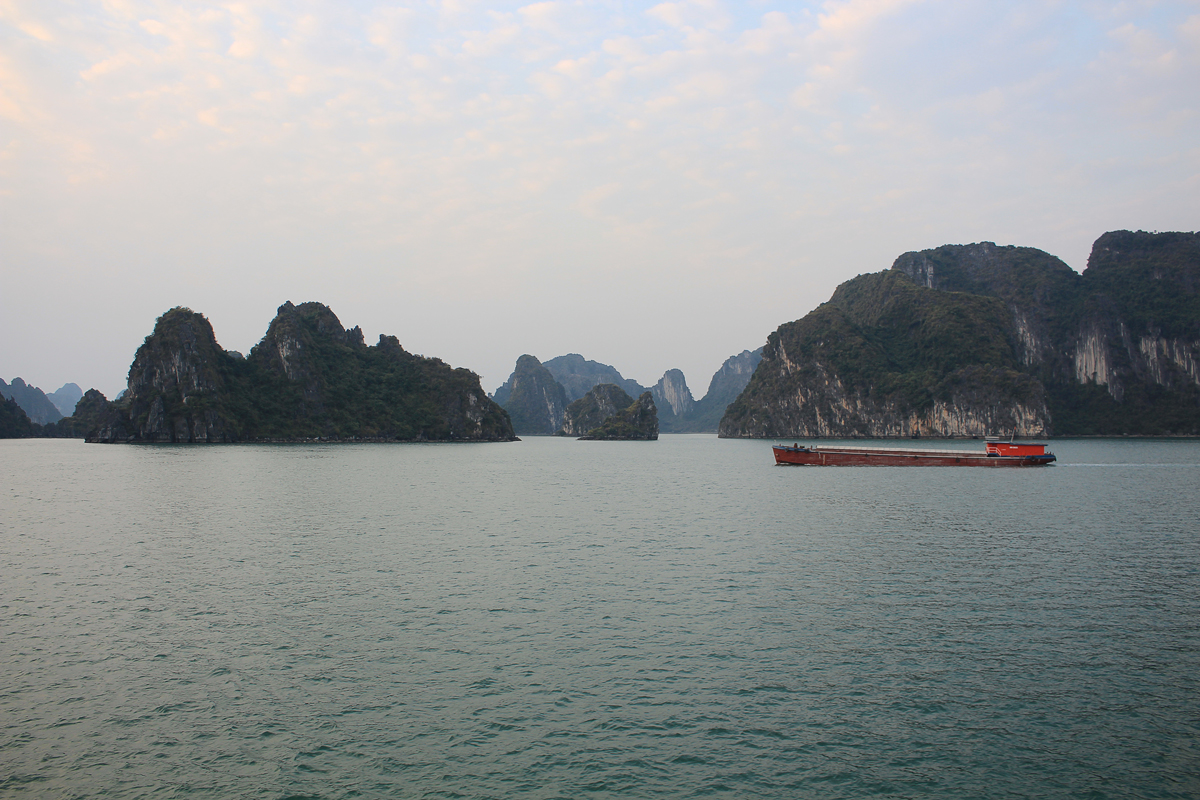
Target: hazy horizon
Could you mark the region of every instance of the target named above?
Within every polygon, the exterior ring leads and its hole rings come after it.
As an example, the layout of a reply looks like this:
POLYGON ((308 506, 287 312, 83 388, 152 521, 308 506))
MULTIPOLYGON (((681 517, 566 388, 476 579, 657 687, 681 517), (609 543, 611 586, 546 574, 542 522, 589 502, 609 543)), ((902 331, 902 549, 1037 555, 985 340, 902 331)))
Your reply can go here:
POLYGON ((69 381, 116 396, 137 347, 163 312, 180 304, 207 315, 223 348, 248 352, 284 301, 324 303, 371 342, 395 334, 406 349, 476 371, 490 393, 508 377, 518 356, 579 353, 647 386, 678 367, 698 398, 726 357, 761 345, 777 326, 807 314, 852 276, 885 269, 903 252, 982 241, 1041 248, 1082 272, 1093 240, 1109 230, 1194 230, 1200 217, 1200 4, 1194 1, 964 4, 940 0, 831 0, 827 2, 489 3, 454 0, 413 4, 262 0, 222 4, 121 0, 92 4, 7 0, 0 9, 0 375, 53 391, 69 381))

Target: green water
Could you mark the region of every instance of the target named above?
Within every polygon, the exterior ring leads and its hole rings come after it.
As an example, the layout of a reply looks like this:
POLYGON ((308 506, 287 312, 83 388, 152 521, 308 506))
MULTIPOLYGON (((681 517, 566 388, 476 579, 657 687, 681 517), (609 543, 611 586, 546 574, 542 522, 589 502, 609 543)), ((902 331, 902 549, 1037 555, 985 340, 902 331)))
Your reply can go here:
POLYGON ((492 445, 104 446, 68 441, 0 441, 0 797, 533 798, 1200 797, 1200 443, 1181 441, 1055 441, 1056 466, 1030 470, 774 467, 769 443, 666 435, 653 443, 580 442, 546 438, 492 445))

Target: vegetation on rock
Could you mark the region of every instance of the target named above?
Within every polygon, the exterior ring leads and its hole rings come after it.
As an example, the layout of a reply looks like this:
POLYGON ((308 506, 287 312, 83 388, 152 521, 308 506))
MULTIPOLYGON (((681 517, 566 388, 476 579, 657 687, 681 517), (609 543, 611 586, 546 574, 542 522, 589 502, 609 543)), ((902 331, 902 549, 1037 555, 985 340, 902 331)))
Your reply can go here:
POLYGON ((438 359, 408 354, 394 337, 381 335, 377 346, 365 346, 360 328, 345 330, 331 310, 318 303, 282 305, 262 341, 244 358, 219 348, 207 318, 186 308, 175 308, 162 315, 134 358, 124 399, 88 439, 92 441, 203 442, 329 440, 408 441, 505 441, 515 439, 507 413, 486 397, 474 372, 453 368, 438 359))
POLYGON ((36 436, 40 427, 31 421, 26 413, 14 399, 0 396, 0 439, 29 438, 36 436))
POLYGON ((496 391, 493 400, 505 408, 511 419, 515 433, 519 435, 551 435, 557 433, 561 427, 568 399, 564 388, 535 356, 524 354, 517 360, 515 369, 508 381, 496 391))
POLYGON ((560 435, 577 436, 583 439, 628 440, 653 440, 658 438, 659 427, 656 407, 651 392, 645 391, 635 401, 620 387, 614 384, 599 384, 567 407, 560 435))
POLYGON ((90 388, 76 404, 74 414, 52 423, 39 424, 30 420, 27 414, 14 400, 4 399, 3 406, 0 410, 0 438, 84 438, 88 432, 95 428, 100 418, 109 412, 109 404, 104 395, 97 390, 90 388))
POLYGON ((566 436, 581 436, 600 426, 607 420, 632 405, 634 401, 623 389, 615 384, 599 384, 591 389, 582 397, 568 405, 565 411, 562 426, 558 434, 566 436))
POLYGON ((1099 238, 1082 276, 1053 256, 1031 248, 999 247, 990 243, 947 247, 899 256, 891 271, 861 276, 840 286, 830 300, 802 319, 783 325, 769 338, 762 361, 743 394, 729 408, 719 427, 724 436, 842 436, 987 435, 1015 430, 1024 435, 1200 434, 1200 233, 1153 234, 1118 231, 1099 238))

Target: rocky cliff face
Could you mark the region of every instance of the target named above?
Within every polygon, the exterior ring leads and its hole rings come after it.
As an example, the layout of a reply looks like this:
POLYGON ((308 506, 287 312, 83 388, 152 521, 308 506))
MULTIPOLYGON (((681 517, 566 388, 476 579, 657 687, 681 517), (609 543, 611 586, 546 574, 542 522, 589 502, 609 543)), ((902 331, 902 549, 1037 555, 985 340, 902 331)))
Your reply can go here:
POLYGON ((721 436, 862 437, 891 436, 977 436, 1017 430, 1019 435, 1043 435, 1048 432, 1048 417, 1041 385, 1018 372, 1014 340, 1004 304, 995 299, 960 293, 941 292, 917 285, 898 270, 859 277, 840 286, 831 300, 801 320, 782 326, 769 338, 761 360, 744 393, 728 408, 719 430, 721 436))
POLYGON ((1127 385, 1147 383, 1174 391, 1190 391, 1192 387, 1200 387, 1200 375, 1196 367, 1200 352, 1200 234, 1149 234, 1120 231, 1106 234, 1095 242, 1087 268, 1080 280, 1083 302, 1075 328, 1065 344, 1078 382, 1105 386, 1114 400, 1122 403, 1127 385))
POLYGON ((1078 299, 1080 276, 1060 259, 1035 248, 996 245, 990 242, 966 245, 948 245, 926 251, 905 253, 895 260, 891 269, 907 275, 918 285, 945 292, 959 292, 999 298, 1008 309, 1017 342, 1019 359, 1024 365, 1062 371, 1065 365, 1056 346, 1073 322, 1071 311, 1078 299))
POLYGON ((515 439, 507 413, 485 396, 474 373, 405 352, 395 337, 381 335, 378 345, 366 347, 360 328, 344 329, 332 311, 319 303, 283 304, 262 340, 245 359, 220 349, 205 317, 180 307, 164 314, 135 357, 124 397, 87 437, 89 441, 203 442, 324 440, 413 441, 502 441, 515 439))
POLYGON ((325 414, 324 399, 328 382, 338 380, 333 376, 324 376, 324 369, 341 361, 333 353, 340 348, 364 348, 363 334, 360 329, 345 330, 332 310, 320 303, 310 302, 296 306, 289 301, 279 307, 263 339, 252 349, 248 361, 254 366, 283 377, 300 392, 295 412, 302 417, 319 418, 325 414))
POLYGON ((719 402, 723 401, 726 405, 734 400, 746 386, 762 358, 762 347, 753 351, 745 350, 728 358, 710 380, 709 388, 701 402, 714 400, 719 402))
POLYGON ((610 416, 600 425, 590 430, 579 438, 587 440, 657 440, 659 429, 656 407, 651 393, 647 391, 625 408, 610 416))
POLYGON ((31 421, 40 425, 50 424, 62 419, 64 415, 55 406, 39 387, 27 385, 20 377, 16 377, 10 385, 0 378, 0 396, 13 400, 22 408, 31 421))
POLYGON ((156 322, 154 330, 137 351, 129 371, 125 402, 128 412, 128 436, 135 441, 154 442, 233 442, 236 437, 222 406, 225 383, 222 367, 226 356, 217 343, 210 324, 204 316, 185 308, 177 307, 163 314, 156 322))
POLYGON ((516 435, 553 435, 561 429, 568 401, 565 390, 535 356, 524 354, 517 361, 514 371, 507 382, 498 389, 493 399, 508 410, 516 435))
POLYGON ((663 376, 650 390, 656 402, 656 407, 663 409, 669 414, 676 417, 687 415, 693 409, 694 401, 683 372, 677 369, 672 369, 665 372, 663 376))
POLYGON ((569 404, 566 409, 559 435, 570 436, 582 436, 601 425, 607 420, 630 406, 634 401, 622 388, 614 384, 601 384, 594 387, 581 398, 569 404))
POLYGON ((733 403, 748 383, 762 357, 762 347, 753 351, 747 350, 728 358, 712 377, 705 396, 694 403, 687 413, 680 417, 660 419, 662 430, 671 432, 714 433, 718 431, 719 423, 729 405, 733 403))
MULTIPOLYGON (((798 382, 773 404, 734 404, 721 423, 721 437, 886 438, 930 438, 983 437, 1003 433, 1026 437, 1049 436, 1049 417, 1041 385, 1035 380, 1010 370, 969 366, 947 376, 945 397, 914 405, 901 395, 879 397, 868 391, 848 387, 829 366, 816 361, 804 366, 809 378, 798 382)), ((777 345, 768 347, 760 368, 764 385, 793 383, 786 377, 796 371, 796 366, 777 345)))
POLYGON ((84 394, 83 390, 76 383, 67 383, 54 392, 48 393, 47 397, 64 416, 71 416, 74 412, 76 404, 81 400, 84 394))
POLYGON ((635 381, 623 378, 619 372, 612 366, 584 359, 580 354, 570 354, 550 359, 543 364, 565 389, 569 401, 580 399, 595 386, 606 383, 618 385, 625 391, 633 395, 638 395, 646 390, 635 381))
POLYGON ((1017 431, 1018 435, 1061 434, 1199 434, 1200 422, 1200 235, 1191 233, 1151 234, 1120 231, 1106 234, 1096 242, 1086 271, 1080 276, 1052 256, 1030 248, 999 247, 989 242, 903 254, 888 273, 857 278, 839 288, 829 303, 772 334, 759 367, 743 395, 720 423, 722 436, 836 436, 981 435, 1017 431))

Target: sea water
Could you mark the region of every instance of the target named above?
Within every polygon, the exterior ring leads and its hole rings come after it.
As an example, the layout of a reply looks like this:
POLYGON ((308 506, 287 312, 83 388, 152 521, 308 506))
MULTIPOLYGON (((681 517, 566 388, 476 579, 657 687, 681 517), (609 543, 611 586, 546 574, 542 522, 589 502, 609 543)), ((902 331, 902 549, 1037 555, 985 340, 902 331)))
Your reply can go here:
POLYGON ((0 796, 50 798, 523 798, 1198 797, 1200 784, 1200 444, 1194 441, 1057 441, 1055 466, 1028 469, 775 467, 769 442, 678 435, 651 442, 608 443, 549 438, 485 445, 106 446, 70 441, 0 441, 0 796))

